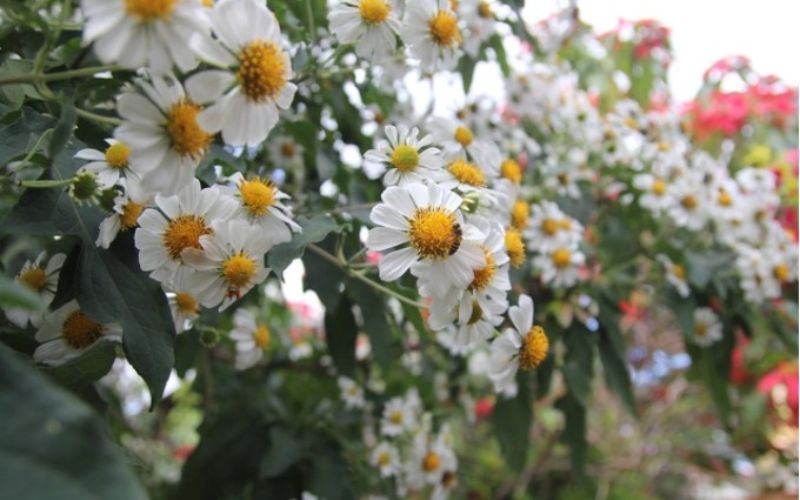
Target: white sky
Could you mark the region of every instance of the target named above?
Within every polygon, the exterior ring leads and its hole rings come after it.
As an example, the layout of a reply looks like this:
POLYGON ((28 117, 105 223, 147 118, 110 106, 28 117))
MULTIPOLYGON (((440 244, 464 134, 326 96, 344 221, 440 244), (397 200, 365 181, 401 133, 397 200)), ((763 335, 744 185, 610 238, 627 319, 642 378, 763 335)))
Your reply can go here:
MULTIPOLYGON (((793 0, 617 0, 610 1, 584 0, 578 2, 581 18, 593 26, 596 32, 604 32, 615 27, 619 18, 631 20, 653 18, 670 28, 674 59, 669 76, 673 93, 679 102, 691 99, 701 84, 703 71, 721 57, 732 55, 744 55, 750 58, 756 71, 763 74, 771 73, 780 77, 789 84, 796 86, 800 83, 800 67, 796 53, 800 43, 800 2, 793 0)), ((565 2, 554 0, 527 0, 526 17, 533 21, 541 19, 553 12, 565 2)))

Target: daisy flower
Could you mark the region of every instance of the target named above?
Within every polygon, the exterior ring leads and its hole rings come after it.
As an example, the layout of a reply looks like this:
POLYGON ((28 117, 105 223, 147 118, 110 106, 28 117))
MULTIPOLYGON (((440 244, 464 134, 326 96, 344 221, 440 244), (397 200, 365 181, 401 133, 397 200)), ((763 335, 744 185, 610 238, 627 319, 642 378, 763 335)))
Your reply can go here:
POLYGON ((192 322, 199 317, 200 310, 200 306, 196 298, 187 285, 187 276, 192 270, 184 267, 177 270, 171 283, 162 283, 162 287, 166 293, 176 331, 176 333, 180 333, 191 328, 192 322))
POLYGON ((275 244, 270 235, 264 234, 259 228, 239 219, 227 220, 222 219, 215 222, 212 226, 212 231, 199 237, 200 249, 189 247, 184 250, 183 257, 186 263, 196 271, 188 275, 188 285, 203 306, 209 308, 220 305, 220 311, 224 310, 246 293, 254 286, 263 282, 270 270, 264 267, 264 255, 275 244))
POLYGON ((381 434, 388 436, 398 436, 409 430, 413 427, 414 420, 416 416, 415 412, 416 408, 410 401, 403 397, 395 397, 388 401, 385 405, 381 422, 381 434))
POLYGON ((81 6, 86 22, 83 32, 83 44, 93 43, 98 58, 105 64, 115 63, 122 67, 135 70, 147 65, 153 72, 160 74, 167 73, 175 64, 183 73, 197 66, 196 57, 187 42, 193 34, 208 31, 208 22, 204 14, 203 2, 196 0, 82 0, 81 6))
POLYGON ((432 139, 430 135, 426 135, 418 139, 419 130, 415 127, 410 130, 406 127, 401 125, 399 129, 394 126, 390 125, 384 128, 388 143, 379 144, 378 149, 372 149, 366 152, 364 157, 366 161, 390 166, 384 177, 383 181, 386 186, 398 185, 403 186, 413 183, 423 183, 428 181, 432 178, 432 174, 442 167, 443 161, 437 148, 431 147, 432 139))
POLYGON ((109 145, 104 151, 88 148, 82 149, 75 154, 75 158, 83 159, 90 161, 80 169, 95 173, 101 186, 105 188, 110 188, 117 184, 120 179, 129 172, 130 148, 124 143, 111 139, 105 140, 109 145))
POLYGON ((263 359, 265 351, 269 348, 270 342, 270 332, 266 325, 257 322, 254 314, 248 310, 241 308, 236 310, 233 317, 234 327, 230 334, 236 345, 236 353, 235 366, 237 370, 244 370, 256 365, 263 359))
POLYGON ((382 478, 390 477, 399 473, 401 466, 399 454, 397 448, 386 442, 380 442, 374 449, 370 457, 370 464, 378 468, 382 478))
POLYGON ((489 0, 464 0, 457 3, 460 18, 464 19, 466 27, 466 34, 464 48, 467 53, 476 57, 481 46, 494 32, 495 22, 495 15, 492 4, 489 0))
POLYGON ((339 376, 337 381, 341 394, 342 399, 348 409, 364 408, 366 404, 363 389, 353 380, 344 376, 339 376))
POLYGON ((507 227, 504 236, 506 252, 510 260, 511 266, 515 268, 519 268, 524 264, 526 256, 525 248, 520 231, 513 227, 507 227))
POLYGON ((152 197, 142 189, 138 181, 133 178, 120 179, 120 185, 126 190, 115 197, 112 215, 105 218, 100 225, 96 246, 107 249, 116 238, 120 231, 127 231, 137 227, 139 218, 146 207, 150 204, 152 197))
POLYGON ((120 341, 122 337, 122 328, 117 324, 102 324, 95 321, 83 312, 76 301, 72 300, 45 317, 35 337, 40 344, 33 354, 34 361, 48 365, 59 365, 78 357, 90 347, 100 341, 120 341))
POLYGON ((479 246, 486 236, 470 224, 466 224, 459 209, 462 198, 435 185, 410 184, 404 187, 391 186, 382 193, 382 202, 372 209, 369 220, 380 227, 370 229, 366 244, 369 249, 377 252, 393 249, 379 261, 379 276, 384 281, 394 281, 416 264, 424 262, 425 266, 411 270, 417 276, 426 273, 433 295, 442 296, 452 287, 464 290, 473 280, 473 269, 484 264, 484 256, 479 246))
POLYGON ((286 136, 277 136, 270 139, 268 147, 269 156, 271 161, 275 166, 283 168, 284 167, 302 165, 304 154, 304 147, 295 141, 292 137, 286 136))
POLYGON ((288 109, 293 99, 297 86, 289 81, 293 76, 289 55, 281 48, 280 28, 274 15, 263 2, 255 0, 224 0, 217 3, 210 13, 212 28, 218 39, 213 40, 205 36, 197 36, 192 39, 193 46, 202 58, 219 67, 227 69, 202 71, 190 77, 186 83, 189 93, 195 101, 202 103, 213 103, 199 115, 199 121, 203 127, 212 132, 221 131, 223 139, 227 144, 255 146, 262 142, 278 122, 280 109, 288 109))
POLYGON ((700 179, 693 175, 687 174, 677 180, 669 186, 669 193, 672 199, 672 203, 668 210, 670 216, 676 225, 696 231, 702 229, 706 221, 706 197, 702 191, 702 184, 700 179))
POLYGON ((450 446, 446 442, 442 435, 434 437, 425 432, 416 435, 413 442, 409 459, 406 465, 406 474, 409 487, 416 489, 429 485, 435 485, 441 482, 446 471, 456 471, 457 463, 455 454, 450 446))
POLYGON ((694 310, 694 316, 693 329, 691 339, 694 343, 702 347, 707 347, 716 342, 722 339, 723 335, 722 325, 717 316, 710 308, 705 307, 694 310))
POLYGON ((142 93, 131 91, 122 93, 117 100, 117 109, 124 122, 115 130, 114 136, 130 148, 130 168, 139 178, 146 189, 172 195, 189 184, 194 177, 196 167, 206 152, 213 138, 212 134, 199 124, 198 117, 203 108, 187 97, 181 84, 173 76, 154 77, 150 83, 139 79, 136 84, 142 93))
POLYGON ((337 38, 340 44, 355 44, 356 55, 377 62, 394 52, 396 45, 396 33, 400 30, 400 25, 396 15, 396 8, 393 0, 343 0, 330 8, 328 16, 330 29, 337 38))
POLYGON ((543 183, 545 187, 553 191, 560 196, 575 198, 580 198, 581 194, 577 181, 586 177, 575 171, 569 171, 561 169, 561 170, 545 177, 543 183))
POLYGON ((246 180, 242 174, 237 172, 230 180, 236 187, 230 194, 238 201, 239 205, 237 214, 263 230, 277 244, 289 241, 294 233, 302 232, 302 228, 292 220, 292 209, 283 204, 283 200, 289 200, 289 195, 281 191, 270 181, 256 176, 246 180))
MULTIPOLYGON (((57 288, 60 271, 66 258, 65 254, 59 253, 52 256, 49 260, 45 260, 46 252, 41 252, 33 261, 29 260, 25 262, 15 280, 32 291, 39 297, 43 308, 47 308, 54 298, 57 288)), ((40 326, 42 319, 42 314, 25 309, 9 307, 5 311, 6 317, 14 324, 21 328, 27 327, 28 323, 36 327, 40 326)))
POLYGON ((491 343, 488 377, 492 380, 496 391, 508 393, 510 388, 515 387, 515 379, 518 369, 531 370, 539 366, 547 356, 549 348, 549 341, 543 329, 539 326, 534 326, 534 302, 528 295, 521 295, 517 306, 512 306, 509 310, 508 315, 514 327, 508 329, 491 343))
POLYGON ((531 213, 527 227, 524 232, 525 236, 528 241, 528 248, 540 252, 548 252, 560 247, 574 247, 580 242, 583 229, 580 223, 563 213, 555 202, 544 201, 531 207, 531 213))
POLYGON ((168 196, 156 195, 155 202, 156 208, 146 208, 138 220, 139 226, 134 235, 135 244, 139 252, 139 261, 142 270, 151 272, 151 277, 161 282, 167 282, 171 280, 175 272, 183 263, 183 251, 189 248, 201 249, 200 236, 213 234, 212 223, 218 220, 226 220, 232 216, 236 209, 236 201, 225 195, 222 190, 216 187, 201 189, 199 181, 195 179, 176 195, 168 196))
POLYGON ((584 263, 585 257, 583 253, 573 247, 565 246, 561 246, 544 253, 536 256, 533 260, 533 267, 540 271, 542 281, 550 286, 554 288, 567 288, 573 286, 578 280, 578 267, 584 263))
MULTIPOLYGON (((478 156, 485 160, 489 160, 488 155, 494 151, 488 150, 481 150, 480 143, 475 139, 473 131, 466 124, 453 120, 441 117, 434 117, 429 120, 427 125, 433 137, 434 142, 442 147, 445 155, 453 156, 451 155, 469 153, 472 158, 478 156)), ((498 166, 502 163, 502 157, 497 160, 498 166)), ((498 150, 496 154, 500 154, 498 150)))
POLYGON ((481 306, 480 302, 467 293, 463 293, 455 305, 444 309, 437 305, 438 300, 434 299, 430 309, 431 313, 428 320, 430 328, 438 331, 436 339, 449 350, 452 354, 461 356, 471 353, 481 342, 490 339, 497 326, 501 324, 503 320, 502 313, 507 309, 507 304, 492 302, 487 305, 481 306), (437 309, 446 311, 437 313, 437 309), (457 322, 453 325, 453 321, 457 322))
POLYGON ((639 202, 640 206, 656 214, 660 214, 661 212, 665 211, 672 205, 673 201, 667 193, 668 181, 664 178, 648 173, 644 173, 635 176, 633 180, 633 185, 642 192, 639 198, 639 202))
POLYGON ((458 18, 452 8, 450 0, 408 0, 406 5, 405 14, 401 35, 404 42, 409 49, 411 56, 419 60, 421 67, 424 71, 433 71, 439 69, 450 69, 454 67, 460 55, 460 49, 463 41, 458 18))
POLYGON ((659 254, 655 257, 664 267, 667 281, 673 286, 680 296, 685 298, 689 296, 690 290, 686 278, 686 273, 684 268, 682 265, 675 263, 667 256, 663 254, 659 254))

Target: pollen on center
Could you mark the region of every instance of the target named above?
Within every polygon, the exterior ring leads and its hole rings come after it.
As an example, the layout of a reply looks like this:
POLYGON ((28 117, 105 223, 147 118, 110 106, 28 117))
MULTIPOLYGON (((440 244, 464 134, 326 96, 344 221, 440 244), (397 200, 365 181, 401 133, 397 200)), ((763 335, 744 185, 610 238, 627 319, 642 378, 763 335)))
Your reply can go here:
POLYGON ((231 256, 222 263, 222 273, 231 288, 242 288, 247 286, 255 276, 257 269, 256 262, 249 256, 241 252, 231 256))
POLYGON ((269 99, 276 98, 287 82, 287 57, 284 51, 274 43, 261 40, 257 40, 245 46, 241 51, 239 55, 240 66, 237 75, 242 91, 249 100, 259 103, 269 99))
POLYGON ((104 334, 104 327, 99 323, 93 320, 79 310, 70 314, 64 322, 62 326, 62 334, 65 341, 69 346, 75 349, 84 349, 93 343, 104 334))
POLYGON ((476 165, 463 160, 457 160, 450 163, 447 167, 447 169, 458 181, 471 186, 478 187, 484 187, 486 184, 486 180, 484 174, 476 165))
POLYGON ((439 10, 430 20, 429 25, 430 34, 436 44, 443 47, 453 47, 458 45, 462 42, 462 37, 456 17, 451 12, 439 10))
POLYGON ((187 99, 182 99, 174 104, 167 113, 166 129, 172 141, 172 145, 176 152, 182 156, 197 159, 205 153, 213 137, 198 124, 197 117, 202 110, 200 106, 187 99))
POLYGON ((202 217, 195 215, 182 215, 170 221, 163 235, 163 242, 171 258, 176 260, 179 259, 182 251, 187 248, 201 248, 200 241, 200 237, 212 233, 212 229, 206 225, 205 221, 202 217))
POLYGON ((391 154, 390 159, 393 166, 401 172, 405 173, 414 170, 419 164, 419 154, 415 147, 405 144, 401 144, 394 148, 391 154))
POLYGON ((457 251, 461 243, 462 238, 461 229, 453 214, 442 208, 418 208, 409 222, 409 236, 411 245, 421 257, 436 259, 443 259, 457 251))
POLYGON ((370 24, 379 24, 386 21, 391 11, 391 7, 389 3, 384 0, 360 0, 359 7, 359 14, 364 22, 370 24))
POLYGON ((241 182, 239 186, 239 193, 243 204, 249 213, 254 216, 262 216, 266 214, 275 201, 276 189, 268 180, 263 180, 259 177, 255 177, 249 180, 241 182))
POLYGON ((523 370, 530 370, 540 365, 546 357, 549 349, 549 341, 543 328, 539 326, 534 326, 526 335, 519 350, 519 367, 523 370))

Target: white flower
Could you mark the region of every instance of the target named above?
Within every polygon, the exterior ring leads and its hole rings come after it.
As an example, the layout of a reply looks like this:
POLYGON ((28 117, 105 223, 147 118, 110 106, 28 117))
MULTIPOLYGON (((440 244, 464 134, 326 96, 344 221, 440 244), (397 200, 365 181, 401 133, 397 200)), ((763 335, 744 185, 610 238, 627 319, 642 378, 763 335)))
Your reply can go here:
POLYGON ((702 189, 702 181, 696 175, 690 174, 686 174, 675 181, 668 188, 669 194, 673 201, 669 208, 668 213, 676 225, 696 231, 702 229, 707 219, 706 208, 707 199, 702 189))
MULTIPOLYGON (((32 291, 39 297, 43 308, 47 308, 54 298, 57 288, 60 271, 66 258, 65 254, 57 253, 45 262, 45 252, 41 252, 34 261, 29 260, 25 262, 16 278, 18 282, 32 291)), ((5 310, 7 318, 20 328, 25 328, 29 323, 37 328, 42 322, 42 314, 19 308, 10 307, 5 310)))
POLYGON ((122 93, 117 100, 117 109, 124 122, 113 133, 117 139, 130 147, 130 168, 139 178, 146 189, 166 194, 173 194, 189 184, 194 177, 195 169, 207 150, 213 138, 212 134, 198 123, 198 116, 202 109, 197 103, 187 97, 181 84, 173 76, 153 77, 151 84, 141 79, 136 82, 142 93, 131 91, 122 93))
POLYGON ((174 64, 184 73, 197 65, 196 57, 187 43, 192 34, 208 31, 208 22, 204 14, 204 8, 200 0, 82 0, 81 7, 87 20, 83 32, 83 44, 94 43, 95 53, 104 64, 115 63, 125 68, 136 70, 146 65, 153 71, 160 74, 168 72, 174 64))
POLYGON ((359 57, 366 58, 374 62, 378 62, 395 51, 396 43, 396 33, 401 29, 396 13, 396 8, 394 0, 343 0, 330 8, 328 16, 330 29, 336 36, 340 44, 355 44, 356 53, 359 57))
POLYGON ((557 247, 548 252, 536 256, 532 262, 534 268, 540 271, 541 275, 541 280, 546 284, 554 288, 567 288, 573 286, 578 280, 578 272, 579 266, 583 264, 585 260, 585 256, 580 250, 566 246, 557 247))
POLYGON ((129 171, 130 148, 123 143, 110 138, 105 141, 110 145, 104 152, 94 149, 88 148, 82 149, 75 154, 76 158, 88 160, 91 162, 81 167, 81 169, 95 173, 100 184, 105 188, 110 188, 117 184, 124 173, 126 176, 129 171))
POLYGON ((674 287, 680 296, 685 298, 689 296, 690 290, 686 278, 684 267, 671 261, 667 255, 659 254, 655 258, 664 266, 667 281, 674 287))
POLYGON ((466 27, 466 34, 464 42, 466 52, 473 56, 477 56, 479 49, 484 41, 491 37, 494 31, 495 21, 495 17, 492 6, 491 0, 464 0, 457 3, 459 15, 465 21, 466 27))
POLYGON ((722 339, 723 335, 722 325, 717 316, 711 309, 705 307, 695 309, 694 314, 694 318, 693 329, 691 339, 694 343, 702 347, 706 347, 722 339))
POLYGON ((254 314, 248 310, 241 308, 236 310, 233 317, 234 329, 230 332, 231 338, 236 342, 236 354, 235 367, 239 370, 243 370, 251 367, 257 364, 263 359, 264 353, 269 347, 270 343, 270 332, 266 325, 257 322, 254 314))
POLYGON ((138 220, 145 208, 150 204, 152 197, 142 189, 138 181, 133 178, 120 179, 120 185, 126 190, 115 197, 112 214, 104 219, 100 224, 96 246, 107 249, 116 238, 119 232, 130 230, 138 226, 138 220))
POLYGON ((246 293, 254 286, 263 282, 270 270, 264 267, 264 255, 275 244, 270 234, 263 234, 259 228, 238 219, 216 221, 213 225, 211 233, 200 236, 199 241, 202 250, 192 247, 183 250, 183 260, 196 271, 188 276, 189 287, 196 295, 200 303, 205 307, 214 307, 220 304, 220 310, 224 310, 246 293))
POLYGON ((213 132, 222 131, 223 140, 228 144, 254 146, 263 141, 278 122, 280 109, 288 109, 293 99, 297 87, 289 81, 293 76, 289 56, 281 47, 280 28, 274 15, 263 2, 255 0, 222 0, 216 4, 210 14, 213 30, 218 40, 212 40, 204 36, 198 36, 192 39, 192 44, 201 57, 215 65, 227 69, 202 71, 190 77, 186 82, 187 90, 194 100, 201 103, 213 103, 199 115, 199 121, 205 128, 213 132))
POLYGON ((171 283, 162 283, 162 287, 166 292, 176 331, 176 333, 180 333, 190 328, 193 321, 199 316, 200 308, 197 299, 189 289, 187 282, 187 274, 192 272, 189 268, 183 267, 177 270, 171 283))
POLYGON ((364 157, 366 161, 388 165, 390 168, 384 176, 383 181, 386 186, 398 185, 403 186, 413 183, 423 183, 432 179, 433 174, 443 166, 443 160, 438 149, 430 146, 432 142, 431 135, 426 135, 418 140, 419 130, 415 127, 410 130, 406 127, 401 125, 399 129, 390 125, 385 127, 385 132, 388 142, 379 145, 377 149, 373 149, 366 152, 364 157))
POLYGON ((458 19, 452 8, 449 0, 407 0, 401 35, 404 42, 408 47, 411 55, 420 61, 421 68, 426 71, 453 68, 460 54, 460 48, 463 41, 458 19))
POLYGON ((668 182, 665 178, 659 177, 649 173, 642 173, 633 178, 633 185, 642 192, 639 198, 639 203, 642 207, 647 209, 656 214, 660 214, 672 205, 673 201, 667 192, 668 182))
POLYGON ((399 455, 397 448, 386 442, 380 442, 373 451, 370 458, 370 463, 379 469, 382 478, 393 476, 399 473, 401 466, 399 455))
POLYGON ((464 289, 472 282, 474 269, 484 264, 484 256, 479 246, 486 236, 470 224, 466 224, 459 209, 462 199, 458 196, 435 185, 410 184, 404 187, 391 186, 382 193, 383 202, 373 208, 370 215, 371 221, 380 226, 369 230, 367 246, 371 251, 384 251, 403 246, 384 255, 379 264, 379 276, 384 281, 395 281, 410 268, 417 277, 424 273, 434 295, 441 297, 452 287, 464 289))
POLYGON ((506 329, 504 333, 493 341, 490 347, 490 356, 488 374, 494 385, 496 391, 508 394, 515 393, 515 379, 518 369, 530 370, 540 365, 547 356, 549 348, 549 341, 544 331, 541 327, 533 325, 534 317, 534 305, 532 299, 526 295, 520 295, 518 306, 512 306, 508 313, 514 328, 506 329))
POLYGON ((305 340, 299 340, 301 341, 294 342, 291 347, 288 354, 290 360, 294 361, 298 361, 310 357, 313 353, 313 345, 309 341, 305 340))
POLYGON ((349 409, 364 408, 366 404, 363 389, 353 380, 344 376, 340 376, 337 380, 341 395, 346 407, 349 409))
POLYGON ((72 300, 45 317, 36 335, 36 339, 40 344, 33 354, 33 358, 36 362, 50 365, 59 365, 80 356, 87 349, 99 341, 120 341, 122 336, 122 328, 116 324, 110 324, 106 325, 96 322, 83 312, 76 301, 72 300))
POLYGON ((221 189, 215 187, 202 189, 198 180, 194 179, 190 184, 176 195, 168 196, 156 195, 155 200, 156 208, 146 209, 139 218, 139 227, 134 234, 135 244, 139 252, 139 260, 142 270, 151 272, 151 277, 164 283, 171 280, 177 268, 183 264, 182 253, 186 248, 201 249, 200 236, 212 234, 212 223, 218 220, 227 220, 237 210, 235 201, 223 193, 221 189))
POLYGON ((398 436, 412 429, 415 424, 416 413, 415 415, 416 408, 412 401, 402 397, 395 397, 388 401, 385 405, 381 422, 381 434, 388 436, 398 436))
POLYGON ((242 174, 237 172, 229 181, 237 187, 229 192, 239 203, 237 215, 262 229, 277 244, 289 241, 293 232, 301 232, 302 228, 292 220, 292 210, 281 201, 289 199, 289 195, 281 191, 270 181, 256 176, 246 180, 242 174))
POLYGON ((409 460, 406 464, 405 469, 408 486, 414 489, 419 489, 427 485, 436 485, 442 482, 447 472, 454 472, 457 468, 457 462, 455 454, 452 449, 447 443, 443 434, 434 437, 425 432, 421 432, 415 436, 410 453, 409 460))
POLYGON ((576 248, 581 239, 583 228, 580 223, 563 213, 555 203, 548 201, 544 201, 531 207, 531 214, 524 234, 527 240, 529 249, 540 252, 548 252, 560 247, 570 248, 576 248))
POLYGON ((574 198, 578 198, 582 195, 577 182, 586 176, 577 170, 570 170, 560 169, 544 177, 544 186, 553 191, 559 195, 574 198))
POLYGON ((276 167, 283 168, 295 166, 302 166, 303 162, 304 148, 301 144, 297 143, 292 137, 286 136, 276 136, 270 139, 268 147, 269 155, 271 161, 276 167))

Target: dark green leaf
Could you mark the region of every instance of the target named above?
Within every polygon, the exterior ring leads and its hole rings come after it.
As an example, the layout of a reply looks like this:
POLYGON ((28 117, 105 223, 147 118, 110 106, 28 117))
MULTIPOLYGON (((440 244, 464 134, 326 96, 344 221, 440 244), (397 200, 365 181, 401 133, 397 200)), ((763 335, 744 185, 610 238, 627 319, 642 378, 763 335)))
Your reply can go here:
POLYGON ((386 317, 385 304, 378 292, 361 282, 350 279, 346 281, 346 290, 350 298, 359 306, 364 322, 364 329, 370 340, 373 355, 376 361, 382 365, 391 362, 397 353, 393 348, 391 329, 386 317))
POLYGON ((0 275, 0 307, 7 308, 18 308, 30 311, 37 311, 42 309, 42 303, 37 294, 27 287, 12 279, 4 275, 0 275))
POLYGON ((600 305, 600 325, 598 347, 606 384, 621 400, 629 412, 633 415, 637 414, 636 404, 629 371, 625 359, 625 346, 618 325, 618 316, 605 304, 601 300, 600 305))
POLYGON ((52 159, 56 157, 63 149, 71 137, 72 133, 77 117, 75 108, 72 102, 65 102, 62 107, 60 116, 53 130, 48 149, 48 157, 52 159))
POLYGON ((565 426, 561 438, 562 442, 568 445, 570 449, 570 457, 573 475, 581 479, 585 473, 585 469, 588 447, 586 439, 586 411, 585 407, 569 394, 568 394, 556 401, 555 406, 565 415, 565 426))
POLYGON ((68 393, 52 385, 31 366, 23 362, 4 346, 0 345, 0 408, 14 409, 5 413, 0 431, 0 481, 3 498, 57 498, 66 500, 117 499, 121 500, 146 498, 145 492, 125 462, 125 458, 119 450, 109 442, 102 422, 91 409, 68 393))
POLYGON ((326 311, 325 320, 326 343, 330 354, 339 373, 352 377, 355 371, 355 344, 357 333, 357 326, 353 315, 351 302, 347 297, 343 297, 339 302, 338 308, 334 311, 326 311))
POLYGON ((304 457, 305 453, 304 443, 299 439, 293 435, 283 427, 273 426, 269 432, 269 446, 261 461, 260 468, 260 473, 262 477, 273 477, 281 474, 304 457))
POLYGON ((59 366, 41 368, 43 372, 65 386, 73 386, 84 383, 93 382, 105 375, 110 370, 115 358, 115 343, 109 342, 98 342, 79 357, 59 366))
POLYGON ((301 233, 295 233, 291 241, 275 246, 269 253, 267 259, 267 264, 276 274, 280 278, 282 278, 282 273, 294 259, 302 257, 304 250, 308 244, 322 241, 326 236, 332 232, 338 232, 342 229, 330 215, 319 215, 309 218, 299 217, 297 222, 303 229, 301 233))
POLYGON ((458 69, 462 77, 462 83, 465 94, 468 94, 471 86, 474 73, 477 64, 477 60, 467 55, 462 55, 458 63, 458 69))
POLYGON ((593 375, 593 345, 596 340, 593 334, 584 328, 573 323, 573 326, 566 331, 563 338, 567 350, 562 368, 562 372, 570 392, 579 403, 585 407, 591 394, 591 383, 593 375))
POLYGON ((533 408, 527 382, 527 378, 524 374, 520 374, 517 379, 518 387, 518 394, 512 399, 498 399, 492 414, 492 425, 504 457, 509 466, 519 472, 525 464, 529 446, 529 434, 533 419, 533 408))

